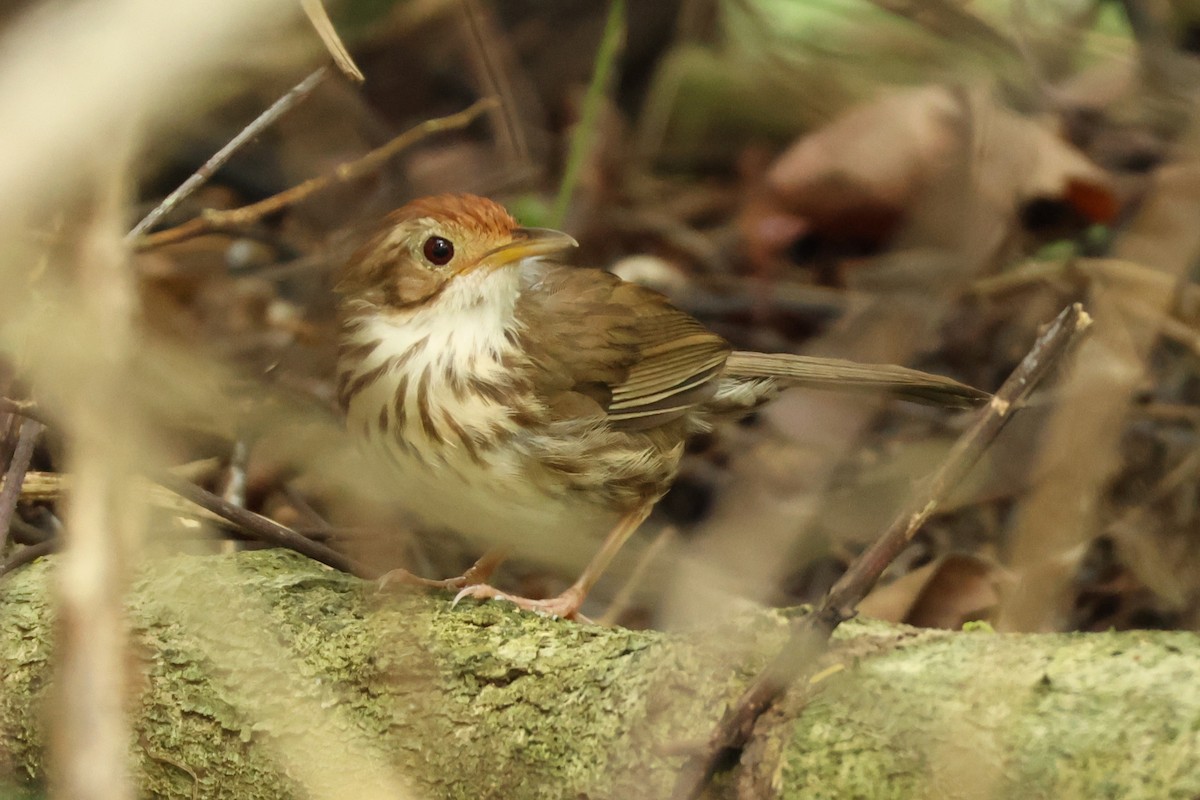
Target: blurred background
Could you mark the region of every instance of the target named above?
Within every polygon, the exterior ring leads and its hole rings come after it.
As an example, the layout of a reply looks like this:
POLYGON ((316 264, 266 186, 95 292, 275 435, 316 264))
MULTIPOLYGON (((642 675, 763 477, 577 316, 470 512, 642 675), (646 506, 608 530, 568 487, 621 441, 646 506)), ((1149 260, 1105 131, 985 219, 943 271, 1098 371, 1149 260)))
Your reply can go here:
MULTIPOLYGON (((910 365, 994 391, 1062 306, 1080 300, 1097 321, 1091 336, 1020 414, 865 601, 864 615, 950 629, 981 619, 1009 631, 1200 627, 1200 519, 1198 515, 1200 143, 1195 126, 1200 10, 1184 0, 695 0, 599 3, 582 0, 339 0, 325 8, 365 80, 359 85, 329 66, 289 109, 148 232, 126 237, 135 224, 261 113, 329 59, 320 37, 300 10, 280 1, 252 11, 164 9, 124 0, 90 21, 86 5, 24 1, 0 9, 0 99, 13 123, 0 139, 4 223, 3 463, 18 479, 27 469, 1 557, 13 568, 59 535, 71 475, 149 474, 164 468, 355 558, 377 575, 399 566, 433 579, 459 574, 488 544, 410 525, 402 513, 404 488, 364 469, 340 429, 335 397, 336 272, 382 215, 417 195, 466 190, 503 201, 524 224, 563 228, 582 243, 576 260, 654 287, 742 349, 800 352, 910 365), (462 111, 486 96, 497 102, 270 213, 211 216, 266 199, 360 159, 419 124, 462 111)), ((677 483, 589 600, 588 615, 636 627, 679 627, 752 604, 789 606, 817 600, 945 456, 972 416, 875 397, 793 391, 752 417, 693 442, 677 483)), ((148 485, 136 484, 146 508, 127 539, 129 557, 262 546, 148 485)), ((593 546, 564 531, 562 548, 507 563, 495 581, 521 594, 551 596, 571 582, 593 546)))

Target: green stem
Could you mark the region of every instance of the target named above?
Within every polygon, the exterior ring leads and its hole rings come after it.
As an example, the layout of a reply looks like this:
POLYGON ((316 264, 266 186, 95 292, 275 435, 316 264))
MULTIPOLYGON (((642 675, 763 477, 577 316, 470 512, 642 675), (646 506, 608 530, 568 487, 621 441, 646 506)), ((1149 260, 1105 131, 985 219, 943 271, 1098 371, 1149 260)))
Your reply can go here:
POLYGON ((555 227, 561 226, 577 186, 582 169, 593 144, 594 134, 605 91, 610 82, 610 77, 624 38, 625 0, 611 0, 603 35, 597 55, 594 73, 586 94, 580 120, 572 137, 567 163, 551 218, 551 225, 555 227))

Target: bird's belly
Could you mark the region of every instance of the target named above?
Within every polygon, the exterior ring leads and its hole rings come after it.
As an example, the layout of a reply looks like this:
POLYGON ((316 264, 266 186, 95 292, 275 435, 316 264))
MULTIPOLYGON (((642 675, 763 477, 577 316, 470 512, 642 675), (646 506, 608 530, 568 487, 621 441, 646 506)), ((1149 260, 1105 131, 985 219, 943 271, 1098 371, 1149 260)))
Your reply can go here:
POLYGON ((637 453, 624 453, 601 434, 531 427, 526 420, 540 416, 539 401, 512 389, 510 361, 519 357, 502 328, 491 329, 477 317, 445 320, 440 317, 423 325, 390 326, 376 318, 365 323, 358 335, 375 350, 343 374, 348 425, 379 461, 385 480, 395 487, 395 499, 430 529, 449 528, 484 546, 507 545, 521 555, 555 565, 584 565, 603 536, 650 491, 618 475, 622 469, 636 476, 643 472, 637 453), (564 460, 572 466, 585 465, 596 469, 561 469, 564 460), (467 364, 467 371, 454 371, 453 366, 467 364))
POLYGON ((429 454, 417 455, 402 445, 385 444, 387 468, 395 473, 398 501, 430 529, 447 528, 464 535, 482 547, 505 545, 524 557, 565 566, 583 565, 595 550, 599 540, 618 522, 618 513, 586 501, 577 493, 548 491, 522 470, 522 455, 506 451, 489 452, 475 458, 448 446, 433 459, 429 454))

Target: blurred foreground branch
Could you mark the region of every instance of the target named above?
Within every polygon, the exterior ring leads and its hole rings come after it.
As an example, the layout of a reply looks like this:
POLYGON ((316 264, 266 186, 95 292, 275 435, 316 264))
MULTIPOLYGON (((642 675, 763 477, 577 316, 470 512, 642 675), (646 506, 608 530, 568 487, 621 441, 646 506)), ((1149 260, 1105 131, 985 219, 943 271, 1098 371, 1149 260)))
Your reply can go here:
MULTIPOLYGON (((138 582, 129 602, 141 691, 134 707, 134 774, 141 796, 180 798, 300 798, 316 788, 287 768, 288 759, 307 758, 312 772, 340 785, 342 797, 376 797, 386 777, 399 775, 423 798, 654 798, 666 796, 681 763, 681 747, 706 732, 786 633, 787 624, 775 611, 744 617, 722 628, 675 636, 577 625, 528 615, 496 603, 451 609, 445 596, 381 601, 369 585, 286 552, 164 560, 138 582), (309 706, 339 715, 333 728, 309 715, 309 706)), ((855 622, 843 626, 805 698, 780 707, 757 730, 740 768, 714 797, 873 796, 886 784, 888 796, 941 796, 950 784, 962 796, 1058 796, 1185 797, 1200 794, 1200 775, 1190 768, 1200 757, 1200 692, 1177 677, 1195 672, 1200 646, 1192 634, 1157 632, 1063 635, 962 634, 855 622)), ((0 779, 39 782, 45 778, 42 710, 53 639, 48 587, 56 562, 44 561, 0 581, 0 779)))
MULTIPOLYGON (((65 509, 60 564, 55 581, 57 656, 52 670, 55 689, 51 706, 52 797, 74 800, 130 800, 135 796, 126 745, 131 729, 128 713, 134 692, 124 600, 147 522, 146 507, 127 490, 126 479, 139 463, 155 463, 155 453, 142 416, 134 410, 127 397, 139 338, 134 323, 138 295, 119 233, 127 203, 129 150, 121 146, 96 177, 95 198, 77 219, 78 260, 71 275, 72 312, 93 330, 103 330, 76 376, 87 389, 62 399, 65 462, 73 476, 71 501, 65 509)), ((19 476, 14 474, 8 491, 14 491, 19 476)))

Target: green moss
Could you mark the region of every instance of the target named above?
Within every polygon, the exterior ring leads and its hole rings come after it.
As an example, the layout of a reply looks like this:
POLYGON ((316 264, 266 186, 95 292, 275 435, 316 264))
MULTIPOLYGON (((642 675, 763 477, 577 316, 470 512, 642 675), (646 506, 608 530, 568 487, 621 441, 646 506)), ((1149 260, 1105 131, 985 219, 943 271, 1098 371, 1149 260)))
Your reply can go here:
POLYGON ((45 797, 44 793, 33 789, 20 787, 10 784, 0 782, 0 800, 41 800, 45 797))
MULTIPOLYGON (((664 636, 589 626, 519 614, 500 604, 463 604, 452 610, 446 597, 378 597, 371 586, 288 553, 262 550, 229 558, 180 557, 161 562, 133 587, 130 616, 140 672, 134 751, 143 795, 161 797, 227 797, 282 798, 296 796, 299 786, 313 787, 306 767, 318 764, 332 782, 349 781, 364 795, 402 781, 429 798, 502 798, 619 797, 647 791, 665 792, 681 757, 656 756, 650 746, 700 737, 744 684, 752 664, 732 664, 730 652, 741 653, 766 630, 783 631, 775 620, 717 634, 709 644, 684 647, 664 636), (637 754, 640 769, 629 770, 630 752, 637 754), (338 776, 347 763, 354 774, 338 776)), ((50 671, 44 565, 38 565, 0 586, 0 629, 16 636, 0 645, 0 658, 34 664, 35 670, 4 670, 21 684, 0 691, 2 731, 20 731, 10 757, 22 776, 40 778, 41 733, 22 727, 37 717, 25 704, 33 682, 50 671)))
POLYGON ((984 620, 966 621, 962 626, 963 633, 997 633, 991 624, 984 620))
POLYGON ((1194 637, 1189 634, 1126 634, 1030 636, 946 636, 923 639, 919 648, 901 648, 865 661, 826 680, 806 706, 783 757, 787 797, 917 798, 956 795, 998 798, 1191 798, 1200 794, 1200 777, 1193 768, 1200 760, 1200 692, 1195 687, 1194 637))
POLYGON ((0 736, 0 780, 9 777, 23 783, 43 779, 45 774, 41 743, 45 739, 40 716, 28 713, 30 701, 40 705, 45 700, 51 666, 50 658, 53 629, 45 623, 50 617, 48 594, 44 589, 49 577, 48 561, 44 559, 25 568, 25 576, 15 575, 0 583, 0 611, 6 623, 0 626, 0 736))
MULTIPOLYGON (((520 614, 503 605, 465 603, 451 610, 447 596, 376 596, 373 587, 290 554, 268 551, 219 558, 179 557, 158 562, 133 588, 129 609, 136 669, 132 750, 141 793, 147 797, 286 798, 305 796, 394 796, 402 783, 427 798, 613 798, 666 796, 682 761, 678 746, 704 737, 786 631, 786 614, 750 614, 721 628, 672 636, 580 625, 520 614)), ((912 629, 859 619, 839 628, 833 650, 808 695, 795 691, 763 720, 739 769, 721 777, 721 795, 753 783, 749 796, 898 798, 982 796, 999 798, 1190 797, 1200 794, 1197 776, 1200 706, 1194 679, 1198 648, 1195 635, 1162 633, 1067 636, 968 635, 912 629)), ((43 779, 41 713, 52 665, 48 580, 52 566, 42 562, 0 581, 0 778, 26 784, 43 779)))

